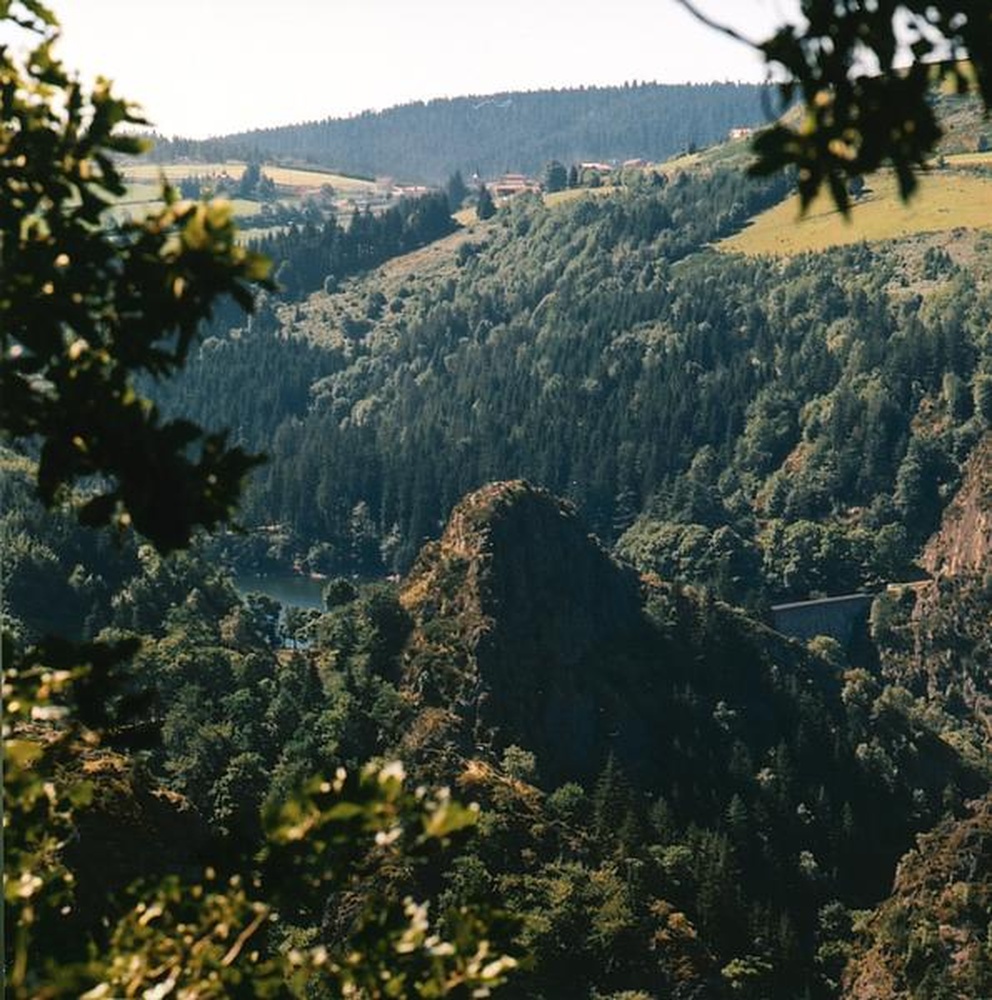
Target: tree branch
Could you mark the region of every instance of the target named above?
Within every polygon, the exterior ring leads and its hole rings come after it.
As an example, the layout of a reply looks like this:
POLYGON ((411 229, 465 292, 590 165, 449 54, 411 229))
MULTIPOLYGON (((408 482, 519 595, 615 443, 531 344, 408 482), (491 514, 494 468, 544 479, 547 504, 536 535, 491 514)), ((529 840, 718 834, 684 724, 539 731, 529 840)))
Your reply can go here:
POLYGON ((744 36, 730 26, 714 20, 698 8, 693 0, 674 0, 694 18, 707 27, 756 50, 760 48, 759 44, 744 36))

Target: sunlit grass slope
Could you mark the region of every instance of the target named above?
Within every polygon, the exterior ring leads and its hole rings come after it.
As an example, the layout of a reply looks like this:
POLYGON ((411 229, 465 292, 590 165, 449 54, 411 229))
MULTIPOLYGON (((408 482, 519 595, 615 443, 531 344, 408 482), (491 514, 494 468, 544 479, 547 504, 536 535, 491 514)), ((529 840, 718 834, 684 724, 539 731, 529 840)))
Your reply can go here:
MULTIPOLYGON (((225 162, 203 163, 185 162, 159 165, 148 163, 126 165, 123 170, 128 183, 152 182, 156 184, 163 173, 172 183, 189 176, 207 177, 225 175, 237 181, 245 169, 245 163, 229 161, 225 162)), ((314 169, 294 168, 264 164, 261 171, 271 178, 278 187, 311 188, 316 190, 327 183, 341 193, 375 189, 375 182, 314 169)))
MULTIPOLYGON (((140 218, 161 207, 161 181, 163 177, 172 184, 191 176, 207 181, 211 178, 226 177, 233 181, 239 180, 245 169, 245 163, 228 161, 207 163, 141 164, 129 164, 122 167, 128 191, 114 206, 112 212, 116 219, 140 218)), ((353 197, 371 194, 377 188, 374 182, 318 170, 268 165, 262 165, 262 172, 276 184, 282 200, 292 202, 330 185, 338 196, 353 197)), ((235 198, 231 199, 235 215, 242 220, 260 214, 261 204, 255 201, 235 198)), ((258 235, 263 231, 242 229, 242 236, 258 235)))
MULTIPOLYGON (((925 175, 916 194, 907 205, 900 200, 894 175, 886 171, 871 178, 862 197, 855 202, 849 218, 845 218, 835 207, 828 195, 823 194, 814 201, 805 217, 800 218, 798 198, 793 197, 761 214, 743 231, 719 243, 719 249, 754 255, 790 255, 848 244, 898 238, 920 233, 943 232, 961 228, 992 229, 992 175, 956 169, 958 157, 947 157, 948 167, 925 175)), ((966 156, 960 166, 975 166, 974 156, 966 156)))

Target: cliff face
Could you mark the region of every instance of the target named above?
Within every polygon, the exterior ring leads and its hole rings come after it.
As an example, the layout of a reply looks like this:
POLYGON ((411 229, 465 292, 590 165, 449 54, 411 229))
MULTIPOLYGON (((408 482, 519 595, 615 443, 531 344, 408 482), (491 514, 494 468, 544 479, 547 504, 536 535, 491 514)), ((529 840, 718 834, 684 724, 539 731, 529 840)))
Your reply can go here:
POLYGON ((974 450, 967 463, 965 475, 959 491, 945 513, 940 530, 928 543, 924 551, 922 564, 935 577, 954 577, 969 574, 983 574, 992 569, 992 432, 974 450))
POLYGON ((891 897, 879 906, 863 925, 860 946, 846 973, 843 995, 847 1000, 899 1000, 906 997, 936 997, 983 998, 992 996, 992 953, 988 936, 992 897, 992 797, 974 802, 972 815, 960 821, 945 821, 934 832, 919 836, 917 848, 901 859, 891 897))
MULTIPOLYGON (((402 651, 402 692, 414 709, 397 753, 420 782, 456 784, 495 815, 479 857, 513 873, 494 878, 512 894, 552 877, 547 895, 530 896, 521 909, 549 913, 562 890, 560 859, 604 842, 619 853, 657 836, 656 848, 645 851, 645 884, 655 885, 645 928, 666 920, 652 939, 675 983, 688 968, 694 995, 721 996, 706 978, 715 969, 752 973, 736 956, 751 955, 757 933, 754 914, 768 912, 766 941, 782 926, 812 949, 824 905, 836 899, 845 911, 876 906, 891 892, 893 871, 920 831, 934 826, 951 803, 987 793, 989 784, 929 729, 906 718, 897 699, 874 699, 874 680, 856 670, 845 674, 799 645, 700 592, 643 579, 613 560, 587 533, 569 505, 521 481, 479 489, 457 506, 441 539, 426 548, 400 591, 412 627, 402 651), (721 962, 699 959, 677 928, 689 913, 693 937, 721 962), (674 869, 676 842, 699 864, 699 877, 674 869), (588 793, 573 799, 558 794, 574 780, 588 793), (542 856, 550 866, 533 869, 542 856)), ((850 967, 851 998, 868 1000, 872 969, 888 970, 889 956, 874 959, 870 940, 863 947, 865 975, 850 967)), ((555 976, 571 964, 572 923, 567 923, 555 976)), ((837 940, 830 976, 839 976, 849 947, 846 934, 837 940)), ((803 995, 792 987, 759 995, 803 995)))
POLYGON ((900 597, 883 596, 873 613, 875 637, 885 678, 924 696, 956 718, 987 751, 992 750, 992 434, 987 434, 968 459, 961 487, 945 513, 940 530, 927 542, 921 562, 934 578, 900 597))
POLYGON ((632 721, 626 699, 609 697, 610 685, 625 687, 631 679, 616 662, 615 649, 637 644, 637 636, 644 630, 639 577, 615 562, 585 530, 568 504, 519 480, 489 485, 465 498, 455 510, 441 539, 425 548, 407 581, 400 599, 417 624, 406 658, 405 686, 435 710, 410 737, 416 743, 447 710, 467 749, 478 744, 499 748, 515 742, 535 748, 553 772, 558 759, 593 766, 600 746, 623 713, 627 738, 637 740, 642 727, 632 721))
MULTIPOLYGON (((926 544, 921 562, 934 578, 899 597, 882 596, 873 614, 885 678, 910 689, 944 711, 950 739, 987 764, 992 744, 992 586, 992 434, 987 434, 968 459, 961 487, 945 513, 940 529, 926 544)), ((864 920, 856 950, 845 976, 843 995, 847 1000, 901 1000, 908 997, 986 998, 992 996, 992 960, 988 917, 992 907, 992 798, 987 796, 972 804, 972 815, 960 820, 947 820, 918 839, 917 848, 904 856, 898 867, 892 894, 864 920)))

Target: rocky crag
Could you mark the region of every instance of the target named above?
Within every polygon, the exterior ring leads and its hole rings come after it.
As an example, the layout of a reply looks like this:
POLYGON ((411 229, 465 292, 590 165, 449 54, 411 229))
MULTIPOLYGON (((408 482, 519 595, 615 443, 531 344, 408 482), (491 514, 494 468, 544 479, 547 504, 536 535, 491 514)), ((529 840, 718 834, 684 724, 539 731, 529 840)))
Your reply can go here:
POLYGON ((644 723, 636 722, 620 689, 631 679, 616 661, 617 648, 637 648, 647 628, 642 609, 642 584, 634 571, 615 562, 586 531, 570 505, 520 480, 491 484, 466 497, 454 510, 441 540, 425 547, 407 580, 400 599, 417 624, 406 655, 405 685, 432 707, 411 740, 423 739, 442 706, 449 707, 465 751, 516 743, 539 749, 547 767, 557 773, 556 761, 569 761, 570 771, 592 769, 605 738, 622 727, 628 741, 636 741, 644 723))
POLYGON ((988 756, 992 751, 992 434, 987 434, 970 454, 959 490, 945 512, 940 528, 926 545, 920 561, 932 579, 896 594, 882 595, 872 613, 874 637, 880 650, 883 674, 888 682, 902 685, 958 721, 963 733, 970 734, 988 756))
POLYGON ((986 797, 972 804, 971 815, 959 821, 946 820, 931 833, 919 836, 917 848, 906 855, 898 867, 892 895, 862 922, 856 952, 846 971, 843 994, 846 1000, 898 1000, 902 998, 959 997, 992 997, 992 944, 989 915, 992 910, 992 798, 986 797))

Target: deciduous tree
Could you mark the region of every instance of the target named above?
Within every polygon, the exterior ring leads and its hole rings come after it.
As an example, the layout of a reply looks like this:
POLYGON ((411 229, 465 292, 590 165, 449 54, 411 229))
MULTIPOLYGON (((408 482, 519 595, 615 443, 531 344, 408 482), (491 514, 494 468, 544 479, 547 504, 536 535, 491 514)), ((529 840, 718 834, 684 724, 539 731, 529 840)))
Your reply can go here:
MULTIPOLYGON (((74 484, 86 490, 80 516, 86 525, 132 525, 163 553, 186 546, 197 526, 210 527, 229 519, 244 475, 258 460, 185 419, 165 421, 136 385, 180 370, 219 297, 230 296, 250 311, 255 289, 267 283, 268 263, 236 242, 230 207, 222 202, 183 202, 166 186, 161 209, 138 221, 113 227, 104 211, 125 186, 114 156, 139 152, 143 145, 117 128, 144 123, 132 106, 114 96, 104 80, 88 92, 54 57, 57 21, 40 0, 0 0, 0 25, 30 32, 35 46, 24 59, 0 46, 0 433, 3 443, 38 451, 38 492, 49 506, 67 497, 74 484)), ((4 668, 4 988, 8 997, 219 995, 269 996, 308 995, 312 979, 322 978, 333 995, 445 995, 454 990, 488 992, 515 963, 491 953, 484 919, 465 911, 457 916, 456 941, 442 940, 423 906, 410 899, 367 899, 349 945, 337 958, 322 947, 280 952, 267 941, 276 903, 296 906, 305 885, 319 907, 353 862, 377 844, 405 863, 475 820, 475 810, 406 789, 399 766, 313 781, 266 819, 265 898, 256 871, 218 883, 212 868, 195 885, 174 876, 146 890, 87 953, 65 924, 73 909, 74 880, 64 850, 76 835, 74 813, 94 799, 94 783, 81 775, 80 748, 96 754, 108 712, 107 674, 136 644, 50 642, 17 655, 5 634, 1 656, 4 668)), ((244 753, 228 762, 219 805, 239 827, 254 821, 238 813, 241 788, 262 778, 258 755, 244 753)))
POLYGON ((125 188, 115 155, 140 152, 142 141, 119 132, 118 126, 143 123, 134 107, 114 96, 103 81, 88 95, 53 55, 53 18, 34 2, 1 9, 37 32, 37 44, 22 67, 3 49, 0 139, 0 236, 3 256, 0 277, 0 433, 5 441, 39 442, 38 484, 41 498, 50 505, 74 482, 99 474, 99 485, 79 512, 86 524, 131 523, 164 552, 185 545, 196 526, 212 527, 230 517, 243 476, 259 459, 226 444, 225 434, 206 431, 187 420, 163 420, 156 406, 135 389, 138 376, 167 377, 183 365, 201 324, 220 297, 229 296, 250 310, 253 288, 266 282, 269 264, 237 243, 230 206, 224 202, 185 202, 166 187, 163 207, 143 220, 109 227, 104 210, 125 188))

